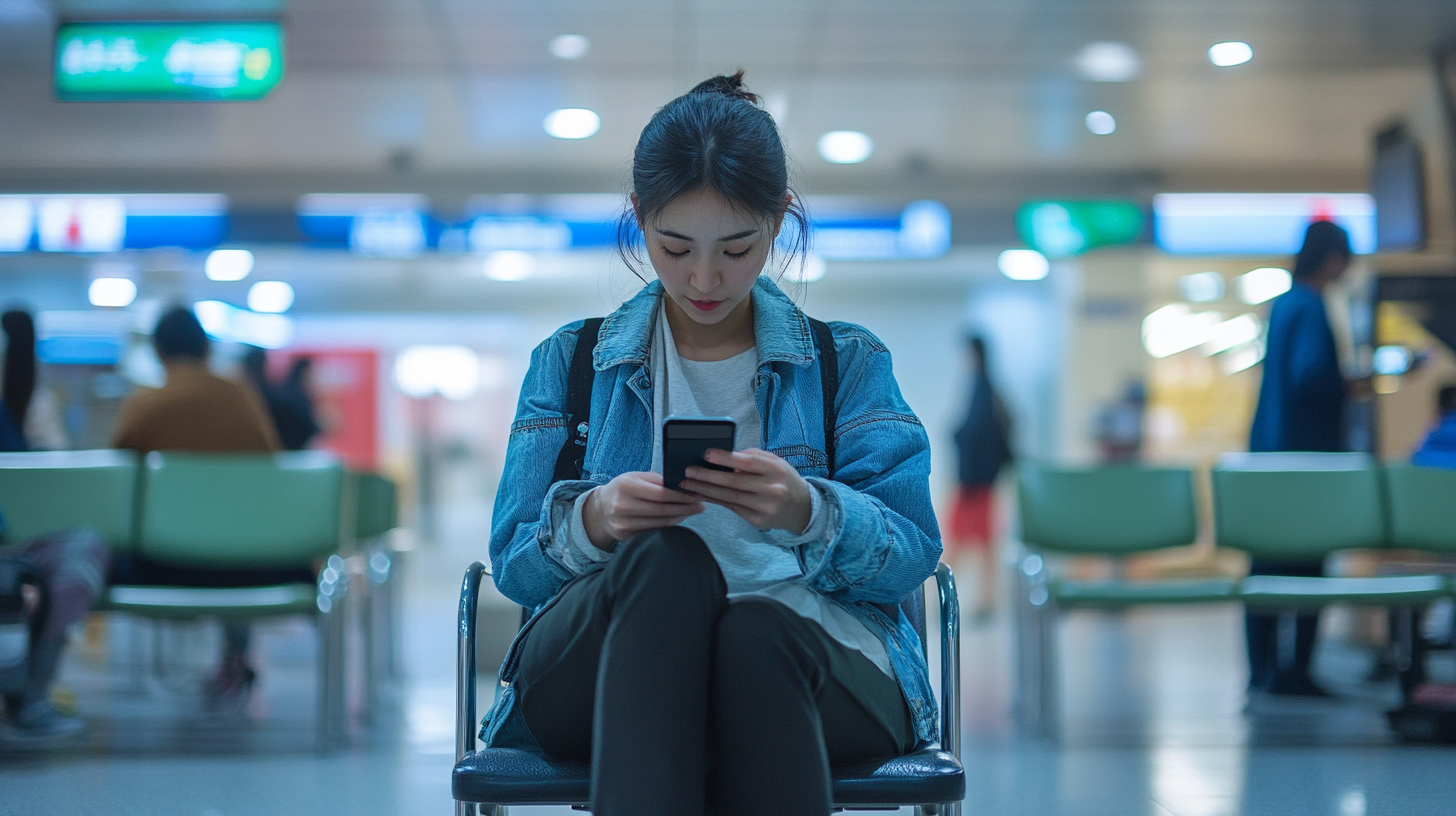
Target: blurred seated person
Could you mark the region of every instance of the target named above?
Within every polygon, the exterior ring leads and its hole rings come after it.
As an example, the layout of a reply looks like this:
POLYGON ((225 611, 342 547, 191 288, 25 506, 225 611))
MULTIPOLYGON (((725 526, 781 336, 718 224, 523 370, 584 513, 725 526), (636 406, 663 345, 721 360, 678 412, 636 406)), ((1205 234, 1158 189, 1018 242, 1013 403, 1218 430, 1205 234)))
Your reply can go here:
POLYGON ((184 307, 174 307, 161 317, 154 331, 153 345, 166 371, 166 384, 160 389, 141 389, 125 402, 113 439, 113 446, 143 453, 154 450, 227 453, 272 452, 280 448, 277 435, 258 396, 243 384, 212 374, 208 367, 210 343, 195 315, 184 307))
MULTIPOLYGON (((84 730, 83 721, 62 713, 51 704, 49 694, 63 655, 68 627, 84 619, 102 589, 109 554, 105 542, 93 532, 82 530, 61 531, 9 546, 5 518, 0 514, 0 594, 11 608, 17 600, 30 632, 23 663, 13 663, 0 684, 8 725, 4 735, 7 743, 41 741, 75 735, 84 730)), ((24 451, 31 448, 26 433, 37 371, 33 323, 28 313, 16 310, 5 313, 2 320, 6 337, 4 379, 0 391, 0 451, 24 451)))
MULTIPOLYGON (((167 373, 164 388, 136 393, 124 404, 112 446, 139 452, 160 451, 223 453, 270 453, 279 450, 277 435, 257 395, 245 385, 214 375, 208 369, 210 342, 192 311, 178 306, 162 315, 153 334, 154 347, 167 373)), ((118 584, 213 587, 253 586, 314 581, 314 573, 309 565, 279 569, 202 569, 157 562, 143 557, 117 554, 112 564, 111 583, 118 584)), ((248 660, 249 626, 245 621, 224 621, 225 644, 220 667, 205 689, 213 699, 247 695, 257 677, 248 660)))
POLYGON ((50 693, 64 653, 69 627, 84 620, 103 588, 109 552, 105 542, 94 532, 82 529, 66 530, 7 546, 5 520, 0 515, 0 595, 12 609, 17 599, 30 634, 23 667, 10 663, 19 671, 0 672, 4 681, 0 685, 8 721, 3 737, 6 743, 43 742, 76 735, 86 730, 82 719, 62 713, 51 702, 50 693))
POLYGON ((305 450, 321 428, 315 416, 312 381, 312 359, 306 356, 294 359, 286 380, 274 391, 274 400, 270 405, 283 447, 287 450, 305 450))
POLYGON ((1438 410, 1436 424, 1430 431, 1412 457, 1412 464, 1420 466, 1456 469, 1456 385, 1448 385, 1441 388, 1438 393, 1438 410))

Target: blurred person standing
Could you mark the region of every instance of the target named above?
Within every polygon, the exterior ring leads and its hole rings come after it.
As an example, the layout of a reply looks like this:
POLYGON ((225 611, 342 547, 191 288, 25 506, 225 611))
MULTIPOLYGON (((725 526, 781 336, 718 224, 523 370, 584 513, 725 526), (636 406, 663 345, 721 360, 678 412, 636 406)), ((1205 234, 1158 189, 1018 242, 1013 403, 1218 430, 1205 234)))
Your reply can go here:
POLYGON ((0 318, 6 341, 4 357, 3 383, 0 383, 0 451, 29 451, 26 433, 27 420, 37 381, 36 336, 33 320, 28 312, 21 310, 8 310, 0 318))
POLYGON ((1094 433, 1103 463, 1133 463, 1140 458, 1143 446, 1146 391, 1141 382, 1130 382, 1126 386, 1122 395, 1116 402, 1106 406, 1097 414, 1094 433))
POLYGON ((270 397, 270 406, 282 446, 286 450, 304 450, 321 430, 315 416, 312 382, 312 360, 308 357, 299 357, 293 361, 287 379, 274 389, 270 397))
MULTIPOLYGON (((10 546, 4 518, 0 514, 0 595, 8 601, 21 600, 18 612, 30 631, 22 669, 9 672, 0 687, 8 722, 3 734, 7 742, 35 742, 75 735, 84 730, 84 722, 55 709, 49 697, 64 651, 69 627, 83 620, 103 588, 109 552, 104 541, 92 531, 81 529, 61 530, 10 546)), ((34 325, 28 312, 13 309, 0 318, 6 337, 3 384, 0 388, 0 451, 17 452, 31 449, 26 436, 27 417, 36 388, 37 367, 34 325)))
POLYGON ((1412 464, 1420 466, 1456 469, 1456 384, 1443 386, 1438 393, 1436 422, 1412 456, 1412 464))
MULTIPOLYGON (((1322 296, 1326 288, 1340 280, 1349 266, 1352 252, 1346 230, 1327 220, 1309 224, 1304 242, 1295 259, 1292 288, 1275 300, 1270 311, 1261 387, 1250 435, 1250 452, 1335 452, 1345 450, 1344 423, 1350 386, 1341 371, 1336 344, 1322 296)), ((1280 665, 1278 615, 1246 612, 1246 630, 1251 689, 1279 695, 1328 696, 1309 676, 1317 632, 1318 613, 1297 614, 1293 656, 1287 665, 1280 665)), ((1323 574, 1323 560, 1252 559, 1249 574, 1316 576, 1323 574)))
MULTIPOLYGON (((218 453, 270 453, 280 449, 277 435, 258 397, 244 385, 212 374, 207 367, 211 344, 193 312, 183 307, 175 307, 162 314, 153 335, 153 345, 166 371, 166 384, 160 389, 140 391, 127 400, 113 438, 113 446, 143 453, 155 450, 218 453)), ((212 587, 245 586, 315 580, 309 566, 274 569, 195 569, 156 562, 137 556, 116 556, 111 575, 112 583, 212 587)), ((242 695, 249 690, 257 677, 248 660, 250 634, 247 622, 224 620, 225 645, 220 667, 206 689, 212 698, 242 695)))
POLYGON ((949 557, 960 559, 970 555, 978 562, 978 589, 973 617, 978 623, 989 619, 994 609, 995 595, 995 501, 994 484, 1000 472, 1013 458, 1009 441, 1010 429, 1009 415, 992 385, 989 374, 985 341, 981 336, 971 336, 965 341, 972 377, 968 413, 954 436, 958 455, 958 487, 951 515, 946 547, 949 557))

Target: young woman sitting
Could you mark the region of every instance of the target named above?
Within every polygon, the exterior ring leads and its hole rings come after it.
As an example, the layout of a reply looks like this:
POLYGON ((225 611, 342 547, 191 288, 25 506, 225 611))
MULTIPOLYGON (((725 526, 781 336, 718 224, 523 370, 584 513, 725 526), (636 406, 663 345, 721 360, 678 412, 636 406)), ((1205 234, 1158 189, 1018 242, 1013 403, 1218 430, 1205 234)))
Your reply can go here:
POLYGON ((831 765, 900 755, 937 736, 935 707, 917 633, 896 607, 933 573, 942 550, 928 490, 928 437, 899 392, 886 348, 862 327, 838 322, 831 326, 838 379, 833 440, 825 440, 821 356, 810 321, 763 271, 801 260, 807 218, 789 186, 785 152, 774 122, 742 84, 741 73, 712 78, 660 109, 642 132, 633 157, 631 205, 621 229, 623 258, 637 270, 644 250, 657 279, 605 319, 595 336, 589 421, 567 424, 568 371, 585 322, 567 324, 535 350, 521 393, 495 509, 490 548, 494 579, 505 596, 534 611, 502 665, 503 692, 481 728, 486 745, 525 748, 592 764, 592 811, 598 815, 829 814, 831 765), (728 471, 691 466, 679 492, 662 481, 663 420, 670 415, 725 416, 736 421, 736 450, 709 450, 706 460, 728 471), (557 481, 553 466, 575 432, 586 436, 579 473, 557 481), (794 251, 776 250, 786 218, 794 251))

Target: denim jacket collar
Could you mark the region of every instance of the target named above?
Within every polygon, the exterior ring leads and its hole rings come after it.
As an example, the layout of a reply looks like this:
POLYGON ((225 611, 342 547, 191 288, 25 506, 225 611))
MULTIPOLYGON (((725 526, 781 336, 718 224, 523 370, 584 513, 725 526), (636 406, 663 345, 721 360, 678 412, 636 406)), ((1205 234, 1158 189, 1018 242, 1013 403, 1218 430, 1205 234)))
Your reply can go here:
MULTIPOLYGON (((798 366, 809 366, 815 359, 814 345, 807 318, 770 278, 761 275, 753 286, 754 330, 761 364, 783 362, 798 366)), ((647 366, 652 330, 663 292, 662 282, 654 280, 605 319, 601 327, 593 359, 594 369, 601 371, 623 364, 647 366)))

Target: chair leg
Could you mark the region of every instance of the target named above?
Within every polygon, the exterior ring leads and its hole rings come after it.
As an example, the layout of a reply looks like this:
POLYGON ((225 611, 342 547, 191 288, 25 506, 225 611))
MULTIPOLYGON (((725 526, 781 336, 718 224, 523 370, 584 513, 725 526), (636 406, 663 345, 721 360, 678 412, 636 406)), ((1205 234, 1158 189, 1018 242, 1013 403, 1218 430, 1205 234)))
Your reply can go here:
POLYGON ((1060 710, 1058 612, 1056 605, 1048 600, 1039 610, 1038 638, 1041 655, 1039 662, 1040 668, 1039 704, 1042 734, 1055 740, 1060 734, 1060 710))
POLYGON ((318 735, 320 751, 326 751, 344 736, 344 671, 343 661, 344 617, 341 605, 336 605, 318 616, 319 652, 318 678, 319 686, 318 735))

